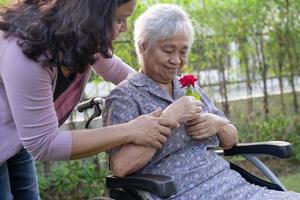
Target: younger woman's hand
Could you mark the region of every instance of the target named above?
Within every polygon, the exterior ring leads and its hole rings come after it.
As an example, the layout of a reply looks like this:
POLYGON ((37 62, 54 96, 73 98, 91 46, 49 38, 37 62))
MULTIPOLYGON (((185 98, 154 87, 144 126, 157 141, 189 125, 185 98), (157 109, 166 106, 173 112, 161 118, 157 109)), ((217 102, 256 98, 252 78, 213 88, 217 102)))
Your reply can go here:
POLYGON ((156 148, 161 148, 163 144, 167 141, 167 139, 171 134, 171 129, 169 128, 170 124, 163 119, 159 118, 161 114, 161 110, 159 109, 149 114, 140 116, 132 121, 128 122, 128 129, 123 131, 128 131, 130 134, 132 138, 132 142, 138 145, 148 146, 152 146, 156 148))
POLYGON ((190 96, 183 96, 167 107, 163 112, 161 116, 161 118, 163 118, 173 123, 174 124, 176 123, 187 122, 199 117, 199 115, 202 110, 202 105, 201 101, 195 99, 194 97, 190 96))

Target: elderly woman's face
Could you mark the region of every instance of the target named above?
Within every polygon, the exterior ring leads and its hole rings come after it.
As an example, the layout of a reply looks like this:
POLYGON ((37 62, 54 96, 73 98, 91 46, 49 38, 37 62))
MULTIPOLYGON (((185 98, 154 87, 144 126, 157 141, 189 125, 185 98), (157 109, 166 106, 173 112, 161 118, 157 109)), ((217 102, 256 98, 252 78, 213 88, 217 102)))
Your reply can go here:
POLYGON ((141 47, 141 52, 143 59, 142 67, 142 71, 149 77, 155 81, 159 83, 170 83, 178 74, 180 70, 186 62, 188 54, 189 42, 189 37, 185 34, 181 33, 172 37, 164 39, 159 40, 153 45, 145 45, 141 47))
POLYGON ((126 3, 122 4, 117 8, 115 16, 114 29, 113 39, 116 39, 119 35, 120 33, 128 31, 127 30, 127 21, 128 17, 132 15, 136 6, 136 0, 131 0, 126 3))

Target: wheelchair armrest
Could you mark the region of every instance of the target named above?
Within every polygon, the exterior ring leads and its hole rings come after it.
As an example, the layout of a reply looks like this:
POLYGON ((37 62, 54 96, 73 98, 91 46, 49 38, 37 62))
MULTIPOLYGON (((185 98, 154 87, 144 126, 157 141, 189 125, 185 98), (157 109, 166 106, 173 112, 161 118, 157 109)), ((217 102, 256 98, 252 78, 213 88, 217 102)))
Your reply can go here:
POLYGON ((159 197, 163 198, 167 198, 171 196, 176 193, 176 187, 171 177, 166 176, 162 175, 150 174, 137 174, 135 175, 131 175, 121 178, 111 175, 107 176, 106 179, 106 187, 109 189, 117 189, 115 188, 130 189, 147 191, 159 197))
POLYGON ((282 141, 268 141, 264 142, 246 143, 240 143, 228 150, 224 150, 224 155, 227 156, 237 155, 244 154, 254 154, 259 155, 257 154, 271 155, 280 158, 287 158, 291 156, 292 154, 292 146, 290 143, 282 141))

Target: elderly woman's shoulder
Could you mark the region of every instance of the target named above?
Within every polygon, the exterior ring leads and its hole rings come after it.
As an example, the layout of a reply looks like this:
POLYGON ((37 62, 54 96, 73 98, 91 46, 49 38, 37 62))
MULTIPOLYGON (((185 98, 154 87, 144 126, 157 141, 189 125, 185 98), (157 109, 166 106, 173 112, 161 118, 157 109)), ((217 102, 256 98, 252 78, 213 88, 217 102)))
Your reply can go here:
POLYGON ((131 96, 135 94, 136 94, 137 90, 137 86, 135 84, 134 85, 130 79, 131 76, 128 77, 117 85, 111 92, 110 91, 109 97, 115 96, 113 97, 120 96, 131 96))

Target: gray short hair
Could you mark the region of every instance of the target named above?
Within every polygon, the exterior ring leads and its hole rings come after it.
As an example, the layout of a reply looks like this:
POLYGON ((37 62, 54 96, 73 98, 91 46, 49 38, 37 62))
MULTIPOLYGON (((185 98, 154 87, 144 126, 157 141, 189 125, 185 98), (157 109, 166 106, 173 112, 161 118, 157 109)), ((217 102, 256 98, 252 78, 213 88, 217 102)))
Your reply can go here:
POLYGON ((138 56, 139 61, 141 62, 142 58, 139 51, 139 46, 146 43, 150 45, 155 44, 158 40, 171 37, 179 33, 184 33, 188 36, 189 40, 189 49, 193 43, 194 29, 192 24, 187 14, 180 6, 172 4, 157 4, 147 9, 143 14, 141 14, 135 22, 134 31, 134 39, 136 52, 138 56))

